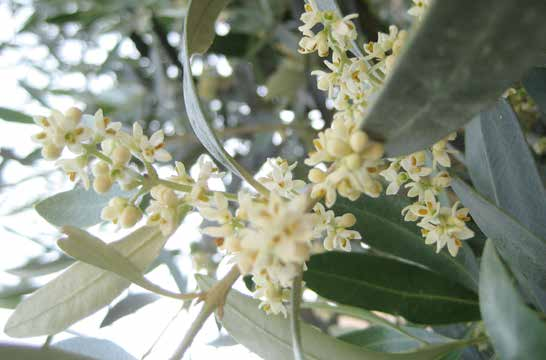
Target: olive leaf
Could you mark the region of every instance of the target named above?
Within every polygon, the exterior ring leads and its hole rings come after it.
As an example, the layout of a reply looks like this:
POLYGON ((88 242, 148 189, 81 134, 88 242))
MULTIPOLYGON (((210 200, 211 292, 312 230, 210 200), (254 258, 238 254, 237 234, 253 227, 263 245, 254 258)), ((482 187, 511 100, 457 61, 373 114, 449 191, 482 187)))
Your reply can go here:
POLYGON ((109 309, 107 314, 103 320, 100 325, 101 328, 108 326, 112 324, 118 320, 126 316, 134 313, 140 309, 160 299, 160 296, 152 293, 139 293, 137 294, 130 294, 122 300, 109 309))
POLYGON ((0 343, 0 359, 13 359, 36 360, 92 360, 92 358, 87 356, 82 355, 50 348, 43 348, 35 346, 0 343))
POLYGON ((111 198, 117 196, 126 196, 128 193, 123 193, 119 187, 115 186, 106 194, 101 194, 78 187, 68 191, 58 193, 37 203, 35 206, 36 211, 47 221, 53 225, 58 226, 70 225, 82 228, 92 226, 101 222, 100 212, 108 203, 111 198))
POLYGON ((251 174, 232 157, 226 151, 222 146, 208 123, 200 102, 192 75, 190 63, 190 57, 197 50, 203 52, 207 50, 211 43, 214 36, 214 22, 220 11, 224 8, 228 1, 226 0, 200 0, 196 1, 191 1, 184 25, 183 44, 184 50, 182 56, 182 61, 184 69, 183 74, 183 84, 184 102, 190 123, 196 135, 203 145, 215 159, 221 163, 232 172, 245 180, 255 188, 261 192, 268 192, 262 185, 256 181, 251 174))
POLYGON ((480 111, 492 104, 501 93, 519 79, 534 65, 542 60, 544 53, 543 47, 528 44, 541 44, 546 36, 546 24, 542 16, 546 11, 546 2, 531 0, 516 1, 508 0, 461 0, 457 1, 433 1, 423 20, 413 29, 392 73, 387 79, 377 99, 371 104, 369 112, 363 122, 363 128, 376 138, 385 141, 386 151, 391 156, 407 154, 427 147, 471 120, 480 111))
POLYGON ((476 320, 480 318, 477 295, 463 287, 425 269, 389 258, 362 253, 329 252, 311 257, 304 275, 305 284, 320 296, 339 303, 403 316, 413 323, 436 324, 476 320))
POLYGON ((87 356, 90 358, 98 360, 106 359, 125 360, 136 360, 136 358, 134 357, 118 345, 108 340, 89 337, 73 337, 68 339, 59 341, 52 344, 52 348, 70 352, 72 352, 87 356))
POLYGON ((0 107, 0 119, 5 121, 21 123, 30 123, 28 124, 34 123, 34 122, 31 116, 25 114, 18 111, 14 110, 8 108, 0 107))
MULTIPOLYGON (((9 319, 4 330, 11 337, 28 337, 54 334, 64 330, 77 321, 90 315, 111 302, 130 285, 129 281, 117 275, 82 262, 77 262, 67 270, 20 303, 9 319)), ((166 239, 156 227, 142 227, 121 239, 108 245, 130 260, 140 271, 144 271, 155 259, 166 242, 166 239)))
MULTIPOLYGON (((259 308, 259 301, 244 295, 232 289, 228 295, 224 309, 223 317, 220 321, 229 334, 237 341, 261 357, 266 360, 288 359, 292 358, 292 345, 289 320, 280 315, 268 315, 259 308)), ((301 332, 304 358, 308 360, 329 360, 333 359, 356 360, 364 359, 377 360, 436 360, 440 356, 468 345, 467 341, 457 341, 423 347, 418 350, 396 354, 384 353, 368 350, 361 347, 349 344, 322 333, 314 327, 301 323, 301 332)), ((195 275, 201 290, 209 290, 215 282, 212 278, 201 275, 195 275)))
POLYGON ((506 360, 526 358, 531 359, 542 359, 546 353, 546 323, 539 316, 526 305, 517 290, 517 286, 495 250, 494 242, 490 239, 486 244, 481 264, 480 281, 480 306, 487 332, 490 337, 494 347, 501 358, 506 360))

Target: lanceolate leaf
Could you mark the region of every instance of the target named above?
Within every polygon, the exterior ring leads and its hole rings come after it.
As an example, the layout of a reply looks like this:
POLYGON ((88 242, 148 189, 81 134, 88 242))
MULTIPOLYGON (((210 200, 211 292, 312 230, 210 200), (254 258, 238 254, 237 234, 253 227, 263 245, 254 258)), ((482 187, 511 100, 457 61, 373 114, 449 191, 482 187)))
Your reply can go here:
POLYGON ((31 259, 23 265, 5 271, 13 275, 25 278, 47 275, 61 270, 72 264, 74 260, 67 256, 58 254, 53 255, 49 253, 31 259))
POLYGON ((157 295, 152 293, 141 293, 137 294, 130 294, 125 298, 111 308, 109 310, 107 314, 100 325, 100 327, 104 327, 110 325, 116 321, 126 316, 134 313, 143 307, 156 301, 161 297, 157 295))
MULTIPOLYGON (((231 289, 224 307, 224 314, 221 320, 223 326, 234 339, 261 357, 266 360, 292 359, 292 347, 289 320, 279 315, 266 315, 258 306, 260 302, 231 289)), ((302 324, 301 328, 303 351, 306 360, 329 360, 333 359, 356 360, 366 359, 371 360, 436 360, 442 355, 467 345, 463 342, 452 342, 440 345, 431 345, 416 351, 394 354, 377 352, 365 349, 361 347, 349 344, 324 334, 310 325, 302 324)), ((209 277, 198 275, 197 280, 202 290, 210 289, 215 282, 209 277)))
POLYGON ((143 275, 141 269, 128 258, 123 255, 116 249, 108 245, 101 240, 80 229, 72 227, 63 227, 62 231, 69 236, 59 240, 58 243, 59 247, 68 254, 82 261, 117 274, 130 281, 150 291, 171 297, 178 298, 180 294, 173 293, 158 286, 146 279, 143 275))
MULTIPOLYGON (((466 161, 472 181, 477 190, 490 201, 512 217, 524 227, 541 239, 542 246, 538 241, 533 249, 538 250, 543 249, 542 256, 546 255, 546 222, 544 216, 546 212, 546 193, 540 176, 535 165, 533 157, 526 142, 517 118, 507 101, 501 99, 494 107, 487 111, 482 112, 479 117, 468 125, 466 131, 466 161)), ((523 239, 499 237, 490 233, 486 228, 483 229, 497 245, 501 253, 507 260, 523 256, 517 249, 518 245, 504 243, 520 243, 523 239)), ((546 311, 546 287, 526 277, 521 277, 522 284, 531 295, 539 307, 546 311)), ((542 277, 546 277, 546 272, 542 277)))
MULTIPOLYGON (((58 277, 50 282, 20 304, 9 319, 4 329, 7 334, 14 337, 28 337, 54 334, 64 330, 77 321, 91 314, 110 303, 124 290, 130 285, 129 281, 112 273, 78 261, 58 277)), ((118 251, 142 271, 146 269, 158 255, 166 240, 166 239, 156 227, 142 227, 122 239, 107 245, 118 251)))
POLYGON ((33 121, 32 117, 18 111, 2 107, 0 107, 0 119, 11 122, 26 123, 33 123, 33 121))
POLYGON ((193 53, 198 50, 202 52, 206 51, 212 41, 214 34, 214 22, 219 13, 227 3, 227 0, 198 0, 191 1, 184 26, 183 43, 184 49, 182 57, 182 62, 184 67, 183 84, 184 102, 190 123, 196 135, 205 147, 216 160, 220 162, 235 174, 241 177, 258 190, 267 192, 264 187, 260 184, 234 159, 225 150, 222 146, 208 123, 204 112, 201 106, 193 79, 190 64, 190 58, 193 53))
POLYGON ((457 257, 453 257, 446 251, 436 252, 434 247, 425 244, 417 226, 413 223, 404 221, 400 212, 410 201, 400 196, 384 196, 377 199, 362 197, 354 203, 344 199, 338 199, 334 208, 336 214, 340 215, 347 212, 353 213, 357 219, 355 227, 362 235, 363 241, 371 247, 396 256, 425 266, 447 278, 456 281, 470 289, 477 291, 478 275, 478 267, 477 262, 469 246, 464 244, 457 257))
POLYGON ((405 49, 376 101, 370 106, 370 111, 364 120, 363 128, 379 139, 385 140, 387 153, 394 156, 405 154, 427 147, 466 123, 475 115, 494 102, 497 97, 514 82, 522 78, 529 68, 538 63, 544 55, 543 47, 528 44, 541 44, 546 36, 546 25, 542 16, 546 11, 546 2, 531 0, 514 1, 510 0, 461 0, 457 1, 432 1, 430 11, 408 39, 405 49))
POLYGON ((469 208, 473 217, 484 233, 494 240, 496 246, 514 270, 519 272, 532 283, 542 289, 546 288, 546 263, 543 258, 546 253, 546 245, 543 239, 538 234, 527 228, 511 215, 500 209, 469 186, 459 179, 453 179, 452 186, 464 205, 469 208))
POLYGON ((90 358, 98 360, 108 359, 121 360, 136 360, 136 358, 114 343, 108 340, 88 337, 75 337, 56 342, 51 346, 54 348, 87 356, 90 358))
POLYGON ((106 194, 102 195, 90 190, 89 191, 82 188, 77 188, 64 192, 59 193, 39 202, 35 207, 37 212, 47 221, 56 226, 72 225, 78 227, 88 227, 101 222, 100 214, 102 209, 106 206, 111 197, 125 195, 118 187, 114 187, 111 191, 106 194))
POLYGON ((500 358, 505 360, 518 359, 542 359, 546 353, 546 324, 537 314, 527 307, 518 293, 516 284, 496 252, 494 244, 491 240, 487 240, 481 265, 480 282, 480 306, 487 332, 500 358))
POLYGON ((419 267, 388 258, 360 253, 351 253, 332 252, 313 256, 308 263, 308 269, 304 274, 304 280, 307 286, 321 296, 333 301, 370 310, 375 310, 403 316, 413 323, 436 324, 467 321, 479 319, 478 299, 474 293, 432 272, 419 267))
POLYGON ((420 348, 425 343, 444 343, 453 340, 443 336, 421 328, 405 326, 400 327, 415 337, 413 338, 403 334, 393 329, 377 326, 373 326, 362 330, 358 330, 347 333, 338 338, 352 344, 362 346, 370 350, 385 352, 400 352, 414 350, 420 348), (422 343, 415 338, 423 340, 422 343))
POLYGON ((7 343, 0 343, 0 359, 43 360, 92 360, 92 358, 82 355, 49 348, 42 348, 34 346, 9 344, 7 343))

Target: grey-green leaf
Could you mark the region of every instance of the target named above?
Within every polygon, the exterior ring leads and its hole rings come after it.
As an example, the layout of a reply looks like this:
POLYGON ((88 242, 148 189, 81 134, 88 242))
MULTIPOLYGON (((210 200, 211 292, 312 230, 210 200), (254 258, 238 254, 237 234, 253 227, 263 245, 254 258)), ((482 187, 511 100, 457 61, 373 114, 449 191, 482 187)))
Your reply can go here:
POLYGON ((307 286, 321 296, 335 302, 358 307, 369 310, 375 310, 402 316, 414 323, 437 324, 459 322, 476 320, 480 318, 477 295, 463 287, 425 269, 389 258, 361 253, 331 252, 312 256, 304 273, 304 280, 307 286))
POLYGON ((93 236, 87 232, 74 227, 63 227, 62 231, 69 236, 59 240, 57 244, 64 251, 75 258, 100 268, 114 273, 150 291, 167 296, 177 298, 182 295, 164 289, 146 279, 142 273, 143 271, 127 257, 122 254, 116 249, 108 245, 98 238, 93 236))
POLYGON ((123 192, 117 186, 105 194, 98 194, 91 190, 86 190, 82 188, 77 188, 56 194, 36 204, 35 209, 46 221, 56 226, 62 226, 69 225, 79 227, 89 227, 101 222, 100 214, 102 209, 106 206, 111 198, 117 196, 125 196, 128 194, 123 192))
POLYGON ((8 108, 0 107, 0 119, 5 121, 21 123, 25 123, 29 124, 34 123, 32 117, 21 112, 14 110, 8 108))
MULTIPOLYGON (((129 281, 117 275, 82 262, 76 262, 74 265, 19 304, 16 310, 9 319, 4 329, 7 334, 13 337, 28 337, 54 334, 64 330, 77 321, 90 315, 111 302, 130 285, 129 281)), ((142 271, 148 267, 158 255, 165 243, 166 239, 156 227, 142 227, 123 238, 108 245, 115 249, 128 258, 142 271)))
POLYGON ((118 345, 109 340, 87 337, 74 337, 68 339, 53 343, 52 347, 56 349, 79 354, 86 356, 92 359, 101 360, 107 359, 110 360, 135 360, 137 359, 118 345))
MULTIPOLYGON (((245 180, 258 190, 268 192, 265 188, 253 178, 251 174, 226 152, 222 146, 208 123, 204 112, 201 106, 191 71, 190 58, 196 47, 202 46, 206 50, 210 44, 207 42, 191 47, 191 42, 194 37, 202 38, 195 33, 200 32, 206 34, 212 31, 212 39, 214 35, 214 21, 221 10, 227 3, 227 0, 200 0, 198 1, 191 1, 184 25, 183 43, 184 49, 182 56, 182 61, 184 69, 183 74, 183 84, 184 102, 190 123, 196 135, 203 145, 215 159, 221 163, 232 172, 245 180), (208 44, 206 47, 202 44, 208 44)), ((205 38, 211 37, 208 34, 205 38)))
POLYGON ((532 283, 543 289, 546 287, 546 263, 544 259, 546 252, 546 244, 540 235, 525 227, 515 218, 495 205, 461 180, 456 177, 452 183, 452 187, 464 205, 470 209, 472 217, 489 238, 493 238, 496 246, 514 270, 519 272, 532 283))
POLYGON ((0 343, 0 359, 27 360, 92 360, 92 358, 82 355, 49 348, 42 348, 34 346, 24 345, 20 345, 5 343, 0 343))
POLYGON ((463 125, 482 110, 494 102, 499 95, 514 82, 522 78, 528 69, 542 60, 544 53, 542 46, 529 46, 529 44, 541 44, 546 36, 546 25, 542 15, 546 13, 546 2, 533 0, 514 1, 510 0, 461 0, 457 1, 434 1, 422 22, 412 32, 396 66, 364 120, 363 128, 375 137, 386 141, 386 150, 389 155, 397 156, 425 148, 463 125))
MULTIPOLYGON (((221 321, 223 326, 234 339, 264 359, 269 360, 288 359, 292 358, 292 349, 289 320, 279 315, 266 315, 259 307, 259 302, 232 289, 228 295, 224 310, 224 315, 221 321)), ((432 345, 416 351, 394 354, 376 352, 349 344, 322 333, 318 329, 306 324, 301 324, 302 341, 305 359, 310 360, 329 360, 333 359, 356 360, 364 359, 375 360, 421 360, 438 359, 441 355, 446 354, 456 349, 466 346, 464 342, 452 342, 440 345, 432 345)), ((202 290, 210 289, 215 281, 209 277, 197 275, 197 280, 202 290)))
MULTIPOLYGON (((466 127, 465 137, 466 149, 466 161, 473 184, 479 192, 531 232, 535 234, 543 241, 544 245, 536 244, 535 250, 544 249, 542 255, 546 255, 546 222, 544 218, 546 211, 546 192, 526 140, 520 128, 516 115, 507 101, 501 98, 494 107, 482 113, 466 127)), ((546 287, 526 277, 518 277, 537 305, 546 311, 546 287)), ((505 246, 504 242, 518 243, 523 240, 518 238, 505 239, 488 233, 489 237, 496 243, 502 255, 507 259, 521 256, 519 252, 515 252, 514 245, 505 246)))
POLYGON ((26 263, 20 266, 6 270, 7 273, 24 278, 41 276, 51 274, 66 268, 74 262, 73 258, 57 253, 55 254, 47 253, 34 258, 29 259, 26 263))
POLYGON ((118 303, 111 308, 109 310, 107 314, 99 326, 102 328, 110 325, 116 321, 126 316, 134 313, 140 309, 160 299, 158 295, 151 293, 141 293, 137 294, 130 294, 118 303))
POLYGON ((495 249, 493 241, 487 240, 481 265, 480 280, 480 306, 487 332, 500 359, 506 360, 519 359, 543 359, 546 353, 546 324, 537 314, 527 307, 518 293, 516 284, 506 267, 502 262, 495 249))
POLYGON ((218 16, 230 0, 199 0, 197 1, 191 1, 186 16, 186 32, 189 28, 189 32, 187 35, 187 43, 189 54, 200 53, 206 52, 213 42, 215 35, 215 31, 214 24, 218 16))
POLYGON ((364 242, 373 248, 425 266, 447 278, 455 281, 477 292, 478 276, 478 265, 470 247, 466 244, 462 247, 457 257, 452 257, 446 250, 436 254, 435 248, 425 244, 417 226, 413 223, 404 221, 400 211, 410 203, 407 198, 400 196, 383 196, 377 199, 362 197, 354 202, 339 198, 334 208, 337 216, 350 211, 357 217, 357 223, 354 228, 362 234, 364 242))

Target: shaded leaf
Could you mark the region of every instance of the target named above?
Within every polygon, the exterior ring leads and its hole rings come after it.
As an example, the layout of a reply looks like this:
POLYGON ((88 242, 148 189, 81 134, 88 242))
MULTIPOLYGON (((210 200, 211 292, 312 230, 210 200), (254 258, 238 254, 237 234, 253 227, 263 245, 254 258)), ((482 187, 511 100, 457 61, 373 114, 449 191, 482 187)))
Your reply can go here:
POLYGON ((288 59, 284 59, 274 73, 268 78, 265 86, 269 89, 265 99, 272 99, 278 97, 282 97, 293 100, 298 90, 305 85, 305 73, 302 64, 293 61, 288 59))
POLYGON ((332 252, 313 256, 308 263, 308 269, 303 275, 307 286, 321 296, 333 301, 370 310, 375 310, 403 316, 413 323, 436 324, 476 320, 480 318, 477 296, 463 287, 425 269, 388 258, 360 253, 351 253, 332 252))
MULTIPOLYGON (((47 335, 54 334, 64 330, 77 321, 95 312, 111 302, 130 285, 129 281, 117 275, 82 262, 77 262, 60 275, 23 301, 9 319, 4 329, 7 334, 13 337, 21 337, 47 335)), ((142 227, 123 238, 108 245, 118 251, 142 271, 148 267, 158 255, 166 240, 156 227, 142 227)))
POLYGON ((400 211, 411 202, 403 196, 383 196, 376 199, 368 197, 362 197, 354 202, 339 198, 334 207, 334 211, 339 215, 349 212, 353 213, 357 220, 354 229, 359 231, 363 237, 363 241, 371 247, 396 256, 425 266, 436 272, 469 288, 477 291, 478 275, 478 264, 469 246, 464 244, 457 257, 452 257, 446 250, 436 254, 434 247, 425 244, 417 226, 413 223, 404 221, 400 211))
POLYGON ((524 87, 527 92, 533 99, 538 106, 542 113, 546 114, 546 67, 535 67, 529 72, 522 82, 524 87))
POLYGON ((214 36, 214 22, 221 9, 227 4, 227 0, 200 0, 198 1, 191 1, 184 26, 183 43, 184 49, 182 58, 182 62, 184 67, 183 84, 184 101, 189 121, 196 135, 203 145, 215 159, 221 163, 234 173, 244 179, 250 184, 258 190, 266 192, 268 191, 260 184, 234 159, 225 150, 219 142, 214 132, 210 127, 200 103, 192 76, 190 64, 190 56, 198 49, 204 51, 210 46, 209 37, 211 42, 214 36))
POLYGON ((18 345, 6 343, 0 343, 0 359, 43 360, 91 360, 92 358, 82 355, 71 353, 49 348, 43 348, 27 345, 18 345))
MULTIPOLYGON (((542 255, 546 254, 546 224, 544 217, 546 213, 546 193, 532 155, 519 125, 518 119, 507 101, 502 98, 494 107, 484 112, 468 125, 465 133, 466 153, 466 161, 473 184, 482 195, 509 215, 520 224, 541 239, 543 244, 537 243, 533 250, 543 249, 542 255)), ((522 254, 517 250, 518 245, 505 243, 515 243, 523 241, 518 238, 504 238, 491 233, 485 226, 483 229, 496 244, 504 258, 518 258, 522 254)), ((546 287, 528 278, 521 279, 525 288, 533 294, 531 296, 538 306, 546 311, 546 287)))
POLYGON ((51 346, 54 348, 70 352, 81 354, 90 358, 100 360, 106 359, 111 360, 136 360, 136 358, 131 355, 118 345, 109 340, 87 337, 75 337, 56 342, 51 346))
POLYGON ((502 359, 542 359, 546 353, 546 324, 537 314, 527 307, 518 293, 516 284, 497 254, 493 241, 488 240, 485 247, 481 265, 480 282, 480 306, 487 332, 490 337, 496 351, 502 359))
POLYGON ((32 117, 18 111, 2 107, 0 107, 0 119, 5 121, 21 123, 26 123, 30 124, 34 123, 32 117))
POLYGON ((161 298, 158 295, 150 293, 141 293, 139 294, 130 294, 111 308, 109 310, 107 314, 101 323, 99 327, 105 327, 110 325, 116 321, 126 316, 134 313, 143 307, 152 303, 161 298))
MULTIPOLYGON (((224 310, 224 315, 221 321, 223 326, 234 339, 264 359, 269 360, 288 359, 292 358, 292 349, 289 320, 279 315, 267 315, 258 307, 259 301, 243 295, 237 291, 231 290, 228 295, 224 310)), ((301 324, 302 341, 305 358, 309 360, 325 360, 338 359, 351 360, 355 359, 384 360, 421 360, 436 359, 440 356, 467 345, 463 342, 455 342, 439 345, 433 345, 417 351, 396 354, 380 353, 349 344, 322 333, 318 329, 306 324, 301 324)), ((214 280, 207 276, 196 275, 201 290, 208 290, 213 286, 214 280)))
POLYGON ((470 121, 472 117, 492 103, 504 90, 523 77, 529 68, 542 60, 544 53, 541 47, 527 45, 541 43, 546 36, 546 25, 542 17, 546 10, 546 2, 531 0, 515 1, 507 0, 433 1, 423 21, 412 31, 396 65, 375 102, 371 104, 369 112, 363 123, 363 128, 376 138, 386 141, 386 150, 389 155, 396 156, 423 149, 470 121))
POLYGON ((115 186, 107 194, 98 194, 91 190, 86 190, 80 187, 68 191, 59 193, 37 203, 35 207, 36 211, 47 221, 56 226, 72 225, 78 227, 88 227, 101 222, 100 214, 102 210, 108 203, 111 198, 117 196, 127 195, 127 193, 123 193, 119 187, 115 186))

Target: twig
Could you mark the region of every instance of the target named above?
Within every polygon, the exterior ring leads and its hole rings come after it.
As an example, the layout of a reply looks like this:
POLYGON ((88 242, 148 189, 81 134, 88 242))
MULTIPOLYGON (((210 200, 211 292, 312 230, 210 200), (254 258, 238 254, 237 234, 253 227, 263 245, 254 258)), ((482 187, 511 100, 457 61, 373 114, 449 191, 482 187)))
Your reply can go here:
POLYGON ((292 344, 294 359, 297 360, 304 360, 302 343, 301 338, 301 334, 299 314, 301 300, 302 290, 302 277, 301 272, 298 276, 293 279, 292 288, 291 290, 290 323, 292 338, 292 344))
POLYGON ((235 265, 224 278, 218 282, 207 292, 202 296, 204 303, 199 313, 184 337, 182 341, 170 359, 173 360, 177 360, 182 359, 187 349, 189 348, 195 337, 210 315, 218 308, 218 317, 223 318, 223 308, 227 294, 240 274, 238 267, 235 265))

